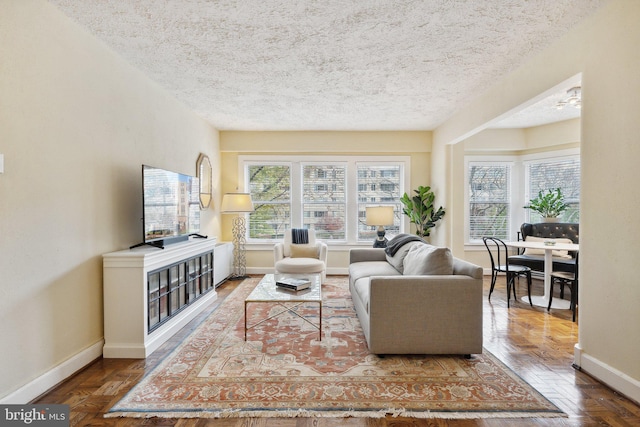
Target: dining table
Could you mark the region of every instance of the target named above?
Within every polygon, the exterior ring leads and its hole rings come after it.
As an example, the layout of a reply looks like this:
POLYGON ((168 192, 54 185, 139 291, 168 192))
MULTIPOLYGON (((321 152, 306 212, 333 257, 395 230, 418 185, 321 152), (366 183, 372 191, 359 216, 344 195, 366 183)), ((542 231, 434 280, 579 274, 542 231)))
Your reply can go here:
MULTIPOLYGON (((551 273, 553 269, 553 251, 579 251, 579 244, 557 242, 549 243, 542 241, 528 241, 515 241, 505 242, 507 246, 516 248, 529 249, 536 249, 544 251, 544 295, 540 296, 531 296, 531 301, 533 305, 547 308, 549 304, 549 300, 551 296, 551 273)), ((553 298, 551 308, 558 309, 570 309, 570 301, 558 298, 553 298)), ((523 302, 529 303, 528 296, 520 297, 523 302)))

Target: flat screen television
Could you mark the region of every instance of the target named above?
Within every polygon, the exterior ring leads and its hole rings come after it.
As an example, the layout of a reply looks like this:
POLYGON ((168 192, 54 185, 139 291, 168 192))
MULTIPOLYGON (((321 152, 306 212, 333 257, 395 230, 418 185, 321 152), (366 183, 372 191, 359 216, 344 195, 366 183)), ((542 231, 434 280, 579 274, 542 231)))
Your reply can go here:
POLYGON ((173 243, 188 239, 191 234, 199 236, 200 224, 199 185, 198 178, 146 165, 142 165, 143 206, 143 218, 144 240, 140 245, 148 245, 162 247, 166 244, 173 243))

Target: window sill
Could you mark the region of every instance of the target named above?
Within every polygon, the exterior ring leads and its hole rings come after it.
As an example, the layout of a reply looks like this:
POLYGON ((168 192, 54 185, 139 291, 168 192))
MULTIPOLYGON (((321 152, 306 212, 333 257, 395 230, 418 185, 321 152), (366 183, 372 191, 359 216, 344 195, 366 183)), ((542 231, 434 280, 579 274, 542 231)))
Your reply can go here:
MULTIPOLYGON (((348 243, 346 242, 334 242, 322 241, 326 243, 330 251, 347 251, 353 248, 358 248, 373 247, 373 242, 348 243)), ((245 249, 248 251, 268 251, 273 250, 274 245, 280 241, 275 241, 271 243, 248 243, 250 242, 245 243, 245 249)))

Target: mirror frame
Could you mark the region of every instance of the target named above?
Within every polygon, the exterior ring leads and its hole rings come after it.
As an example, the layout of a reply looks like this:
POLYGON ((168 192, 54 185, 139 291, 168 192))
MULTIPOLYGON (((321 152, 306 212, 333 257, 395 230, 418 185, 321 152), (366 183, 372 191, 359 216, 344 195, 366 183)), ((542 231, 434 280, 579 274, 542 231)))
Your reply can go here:
POLYGON ((196 173, 199 180, 199 201, 201 210, 208 209, 211 203, 212 197, 212 167, 208 156, 201 153, 198 158, 196 164, 196 173))

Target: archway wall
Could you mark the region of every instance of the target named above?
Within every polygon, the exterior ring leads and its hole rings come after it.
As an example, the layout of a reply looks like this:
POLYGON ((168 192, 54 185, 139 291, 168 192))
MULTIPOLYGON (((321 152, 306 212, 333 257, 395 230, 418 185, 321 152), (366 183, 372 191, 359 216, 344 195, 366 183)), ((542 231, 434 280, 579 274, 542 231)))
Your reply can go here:
POLYGON ((581 166, 582 170, 580 295, 579 312, 579 342, 576 346, 575 362, 588 372, 635 400, 640 402, 640 366, 637 362, 638 344, 640 340, 640 289, 635 268, 640 226, 635 218, 640 207, 640 188, 637 184, 637 160, 640 156, 638 137, 640 133, 640 52, 637 48, 640 44, 640 2, 632 0, 613 0, 598 12, 492 88, 434 131, 431 182, 441 198, 439 202, 447 207, 448 214, 434 243, 450 246, 457 255, 464 255, 464 158, 461 141, 483 129, 487 124, 511 113, 541 93, 582 72, 581 166))

